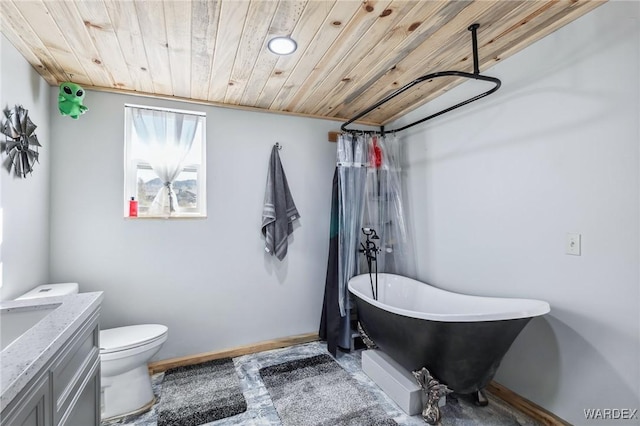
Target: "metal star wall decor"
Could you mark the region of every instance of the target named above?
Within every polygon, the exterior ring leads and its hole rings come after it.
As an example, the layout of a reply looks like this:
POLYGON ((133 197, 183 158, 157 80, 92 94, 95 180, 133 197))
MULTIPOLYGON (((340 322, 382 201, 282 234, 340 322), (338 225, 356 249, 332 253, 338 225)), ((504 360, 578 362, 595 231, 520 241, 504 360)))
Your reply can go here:
POLYGON ((32 173, 35 162, 38 162, 38 149, 41 145, 38 140, 34 132, 37 127, 28 116, 28 110, 25 110, 22 106, 16 105, 13 110, 6 108, 4 111, 4 119, 0 132, 6 136, 6 140, 0 144, 0 147, 7 156, 3 164, 7 170, 11 175, 12 169, 16 177, 26 178, 27 173, 32 173))

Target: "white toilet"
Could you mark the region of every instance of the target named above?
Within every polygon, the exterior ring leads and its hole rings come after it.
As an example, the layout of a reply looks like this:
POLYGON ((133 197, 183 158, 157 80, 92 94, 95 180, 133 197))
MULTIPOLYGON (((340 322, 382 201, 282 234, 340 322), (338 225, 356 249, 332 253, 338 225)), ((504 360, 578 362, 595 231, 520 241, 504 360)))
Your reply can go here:
MULTIPOLYGON (((142 412, 151 408, 155 400, 152 389, 147 363, 160 349, 162 344, 167 340, 168 329, 165 325, 151 324, 144 324, 100 330, 101 386, 101 418, 104 420, 142 412)), ((78 283, 64 283, 39 286, 21 296, 16 300, 74 294, 79 292, 78 283)))
POLYGON ((165 325, 151 324, 144 324, 100 330, 101 385, 102 393, 102 420, 142 412, 150 409, 155 401, 147 365, 148 361, 160 350, 162 344, 167 340, 168 329, 165 325))

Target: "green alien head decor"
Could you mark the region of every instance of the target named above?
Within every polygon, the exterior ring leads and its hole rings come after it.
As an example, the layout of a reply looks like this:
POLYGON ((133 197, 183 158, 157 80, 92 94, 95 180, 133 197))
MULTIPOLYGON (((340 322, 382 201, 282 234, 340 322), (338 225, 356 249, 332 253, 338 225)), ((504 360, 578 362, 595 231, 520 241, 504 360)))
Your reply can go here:
POLYGON ((69 116, 76 120, 82 114, 86 112, 88 108, 82 104, 85 94, 84 88, 72 82, 65 82, 60 85, 58 100, 59 111, 64 116, 69 116))
POLYGON ((32 122, 28 116, 28 111, 21 106, 17 105, 12 109, 6 108, 4 111, 4 120, 1 125, 0 129, 0 133, 4 134, 6 138, 0 145, 2 151, 6 154, 6 158, 3 163, 4 166, 11 175, 12 169, 16 177, 24 178, 33 171, 33 167, 39 156, 38 147, 41 147, 37 137, 34 132, 37 126, 32 122))

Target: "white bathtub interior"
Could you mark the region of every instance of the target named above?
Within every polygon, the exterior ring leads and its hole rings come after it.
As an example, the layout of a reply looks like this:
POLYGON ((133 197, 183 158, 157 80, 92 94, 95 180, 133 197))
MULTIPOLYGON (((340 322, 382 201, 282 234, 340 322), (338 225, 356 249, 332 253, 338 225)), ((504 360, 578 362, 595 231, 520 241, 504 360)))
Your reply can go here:
MULTIPOLYGON (((543 315, 551 311, 548 302, 533 299, 490 297, 478 296, 456 293, 440 289, 431 285, 398 275, 383 273, 379 273, 377 278, 378 282, 378 299, 373 301, 369 274, 358 275, 349 281, 349 289, 364 300, 378 307, 394 313, 411 317, 437 321, 490 321, 531 317, 543 315)), ((375 289, 375 274, 372 274, 373 284, 375 289)))

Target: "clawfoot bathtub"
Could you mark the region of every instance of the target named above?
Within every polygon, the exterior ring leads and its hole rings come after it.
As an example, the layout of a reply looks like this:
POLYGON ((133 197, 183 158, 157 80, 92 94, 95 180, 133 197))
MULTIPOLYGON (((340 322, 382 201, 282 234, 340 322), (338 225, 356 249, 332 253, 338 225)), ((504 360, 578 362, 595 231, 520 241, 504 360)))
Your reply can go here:
POLYGON ((433 376, 453 391, 462 394, 474 394, 479 405, 486 404, 482 391, 494 376, 502 359, 519 333, 532 318, 549 313, 550 309, 548 302, 529 299, 482 297, 449 292, 409 278, 391 274, 378 274, 378 300, 373 300, 368 273, 351 278, 348 285, 349 290, 355 297, 359 320, 364 331, 377 346, 406 369, 413 372, 426 367, 433 376))

